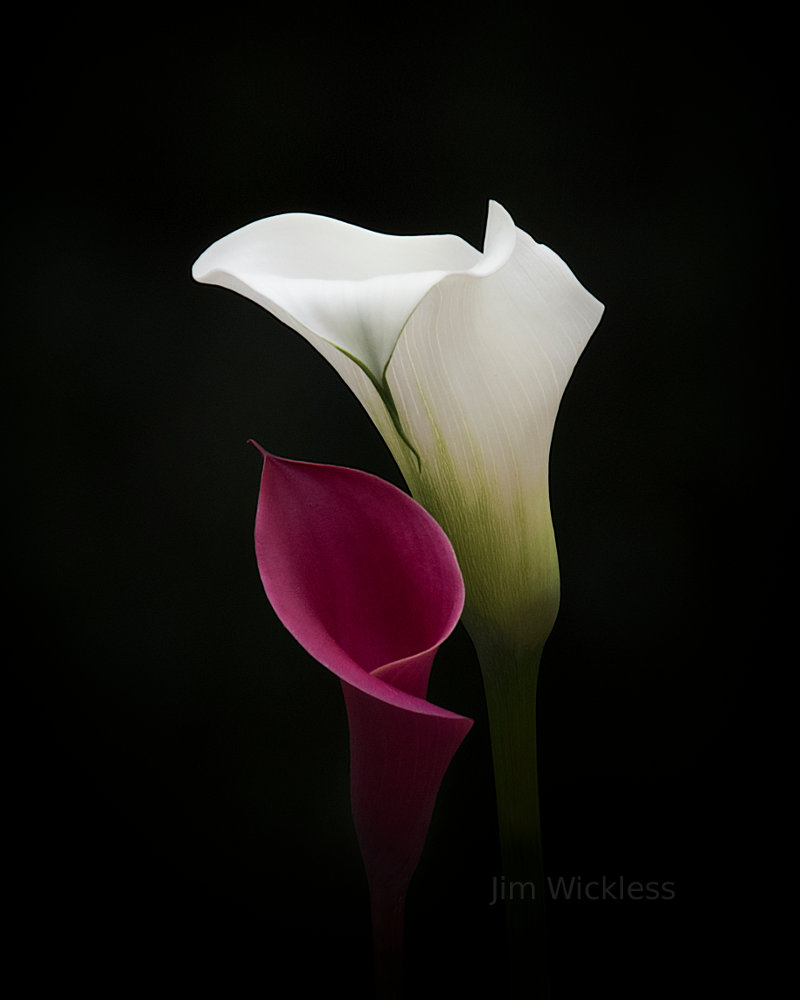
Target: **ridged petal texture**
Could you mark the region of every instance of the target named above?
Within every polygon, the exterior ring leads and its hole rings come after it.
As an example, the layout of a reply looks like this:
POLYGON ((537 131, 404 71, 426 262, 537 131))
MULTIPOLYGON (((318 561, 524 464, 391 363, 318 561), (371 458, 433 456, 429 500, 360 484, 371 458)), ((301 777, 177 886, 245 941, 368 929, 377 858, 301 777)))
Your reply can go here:
POLYGON ((473 722, 425 700, 430 670, 437 649, 457 624, 464 601, 463 581, 452 546, 434 519, 407 494, 378 478, 356 470, 276 458, 259 448, 264 458, 255 529, 256 559, 265 591, 280 620, 309 653, 341 679, 347 709, 350 733, 352 811, 357 834, 372 892, 401 895, 418 864, 443 774, 473 722))

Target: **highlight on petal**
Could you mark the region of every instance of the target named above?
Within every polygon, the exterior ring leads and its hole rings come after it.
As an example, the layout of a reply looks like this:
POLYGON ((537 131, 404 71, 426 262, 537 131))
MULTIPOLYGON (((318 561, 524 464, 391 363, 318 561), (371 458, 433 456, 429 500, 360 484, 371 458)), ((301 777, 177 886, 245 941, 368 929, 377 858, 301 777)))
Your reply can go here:
POLYGON ((351 793, 354 821, 372 893, 401 896, 418 863, 441 780, 454 754, 472 724, 470 720, 426 701, 428 678, 436 651, 459 621, 464 599, 463 582, 451 544, 434 519, 407 494, 378 478, 355 470, 276 458, 258 447, 264 460, 256 519, 255 540, 258 568, 267 595, 281 621, 307 651, 341 679, 348 714, 351 752, 351 793))

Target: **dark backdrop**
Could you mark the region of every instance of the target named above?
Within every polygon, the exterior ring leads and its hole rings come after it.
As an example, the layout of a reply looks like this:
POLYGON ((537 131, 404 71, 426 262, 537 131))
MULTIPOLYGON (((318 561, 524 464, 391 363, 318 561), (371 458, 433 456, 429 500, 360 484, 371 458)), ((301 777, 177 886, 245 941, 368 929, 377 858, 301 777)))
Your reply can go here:
MULTIPOLYGON (((542 668, 540 734, 547 865, 553 875, 675 883, 674 901, 569 901, 551 909, 555 1000, 597 993, 648 998, 694 982, 710 992, 739 977, 753 947, 739 931, 761 921, 753 850, 757 682, 769 579, 760 557, 757 500, 768 387, 762 358, 775 323, 774 129, 779 85, 764 31, 710 18, 609 22, 600 12, 558 15, 532 6, 530 15, 421 21, 418 29, 283 22, 220 11, 190 20, 138 12, 135 23, 70 13, 19 35, 21 62, 6 86, 7 153, 7 474, 10 634, 9 683, 13 946, 31 983, 58 982, 107 997, 157 987, 243 996, 292 976, 301 996, 346 986, 354 998, 370 991, 367 894, 348 811, 346 721, 338 683, 283 631, 261 591, 251 544, 260 465, 249 436, 282 456, 354 466, 402 483, 382 440, 337 376, 305 342, 247 300, 190 281, 191 262, 215 239, 255 219, 286 211, 314 211, 388 233, 456 232, 480 247, 488 198, 502 202, 520 227, 558 252, 607 309, 564 397, 552 451, 552 500, 562 564, 563 604, 542 668)), ((469 641, 460 628, 438 655, 430 697, 477 722, 446 778, 409 905, 409 970, 414 996, 469 987, 497 996, 504 972, 498 912, 487 904, 499 869, 481 680, 469 641)))

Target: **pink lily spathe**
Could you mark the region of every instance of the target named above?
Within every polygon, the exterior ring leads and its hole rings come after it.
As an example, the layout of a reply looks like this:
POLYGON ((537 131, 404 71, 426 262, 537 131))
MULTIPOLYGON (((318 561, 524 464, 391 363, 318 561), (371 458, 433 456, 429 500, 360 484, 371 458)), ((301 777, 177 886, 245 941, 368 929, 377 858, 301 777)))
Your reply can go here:
POLYGON ((426 700, 428 679, 436 651, 458 622, 464 603, 464 585, 452 546, 437 522, 407 494, 377 477, 356 470, 276 458, 259 447, 264 459, 255 528, 256 559, 265 591, 279 619, 307 651, 341 680, 349 721, 352 813, 369 885, 378 970, 392 978, 400 957, 405 893, 421 856, 440 783, 452 758, 473 722, 426 700))

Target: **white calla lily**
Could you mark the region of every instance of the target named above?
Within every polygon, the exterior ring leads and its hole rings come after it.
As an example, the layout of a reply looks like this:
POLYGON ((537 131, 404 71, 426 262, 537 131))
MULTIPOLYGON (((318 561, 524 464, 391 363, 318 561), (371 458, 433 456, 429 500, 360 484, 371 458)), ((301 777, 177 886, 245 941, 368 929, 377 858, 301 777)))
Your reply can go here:
POLYGON ((527 649, 541 646, 552 628, 558 604, 559 576, 548 494, 549 447, 561 397, 577 361, 604 310, 557 255, 519 229, 501 205, 490 201, 483 253, 453 235, 392 236, 371 232, 343 222, 309 214, 285 214, 252 223, 213 244, 195 263, 192 274, 197 281, 228 287, 263 306, 303 336, 332 363, 363 404, 387 442, 415 498, 433 514, 451 538, 467 584, 465 622, 477 644, 484 633, 504 635, 504 643, 527 649))

